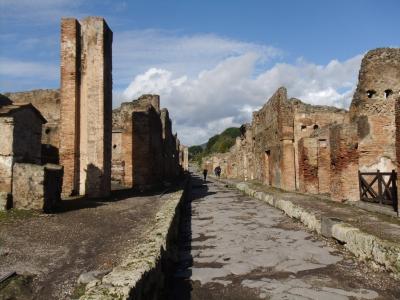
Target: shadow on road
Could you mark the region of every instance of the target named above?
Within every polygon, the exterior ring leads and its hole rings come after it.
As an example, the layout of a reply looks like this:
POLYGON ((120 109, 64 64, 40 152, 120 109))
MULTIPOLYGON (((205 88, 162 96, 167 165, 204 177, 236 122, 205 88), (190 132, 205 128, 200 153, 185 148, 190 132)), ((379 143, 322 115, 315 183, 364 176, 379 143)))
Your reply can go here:
POLYGON ((93 199, 86 198, 85 196, 72 197, 68 199, 63 199, 58 205, 54 212, 57 213, 61 213, 88 208, 93 208, 98 207, 110 202, 116 202, 130 198, 130 201, 135 201, 134 197, 147 197, 160 196, 175 192, 181 188, 182 178, 180 178, 175 182, 171 183, 168 187, 162 185, 154 186, 145 190, 137 188, 114 187, 109 197, 105 197, 93 199))
POLYGON ((188 196, 186 201, 182 207, 181 217, 179 230, 178 249, 179 254, 177 262, 172 272, 167 284, 167 300, 188 300, 192 299, 192 286, 191 277, 192 273, 191 268, 193 264, 193 258, 191 254, 192 246, 192 202, 197 201, 201 201, 201 199, 209 195, 215 194, 215 192, 209 192, 209 189, 207 185, 211 181, 205 181, 199 176, 195 174, 192 174, 191 181, 190 195, 188 196))

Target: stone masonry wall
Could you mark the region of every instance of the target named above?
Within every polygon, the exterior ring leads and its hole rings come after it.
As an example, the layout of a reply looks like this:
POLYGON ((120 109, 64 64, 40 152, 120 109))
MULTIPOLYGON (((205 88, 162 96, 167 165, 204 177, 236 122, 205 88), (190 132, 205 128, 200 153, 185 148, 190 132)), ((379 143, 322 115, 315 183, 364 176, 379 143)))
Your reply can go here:
POLYGON ((60 90, 49 90, 35 90, 24 92, 8 93, 4 94, 15 104, 22 104, 31 103, 43 116, 46 119, 47 123, 42 126, 42 154, 41 152, 42 159, 42 163, 59 163, 60 129, 60 90))
POLYGON ((396 168, 397 164, 395 145, 395 100, 400 91, 400 49, 379 48, 368 52, 363 59, 359 74, 359 82, 351 104, 350 111, 352 121, 357 123, 358 127, 358 133, 360 157, 359 165, 361 171, 375 171, 378 169, 382 172, 390 172, 396 168))
MULTIPOLYGON (((305 137, 309 137, 320 129, 333 124, 342 124, 348 120, 348 113, 346 110, 325 106, 318 106, 306 104, 294 98, 294 121, 293 125, 294 137, 294 146, 295 160, 296 174, 300 174, 299 166, 300 158, 297 158, 299 151, 298 147, 300 139, 305 137)), ((296 180, 296 189, 300 189, 300 181, 296 180)))
POLYGON ((62 174, 63 171, 61 166, 48 164, 44 166, 24 163, 15 163, 13 169, 13 208, 20 209, 28 209, 43 210, 46 212, 50 212, 54 210, 61 200, 62 174))
MULTIPOLYGON (((359 199, 358 171, 373 171, 390 172, 399 168, 399 118, 396 103, 400 90, 400 49, 379 48, 368 52, 362 61, 359 76, 359 82, 350 109, 350 113, 344 110, 331 107, 310 105, 304 103, 297 99, 287 99, 285 88, 280 88, 259 111, 253 113, 253 119, 251 125, 246 124, 242 126, 242 135, 226 157, 226 176, 247 180, 256 179, 268 185, 289 190, 299 190, 306 193, 323 194, 330 195, 333 200, 340 201, 349 200, 354 201, 359 199)), ((206 161, 210 163, 214 161, 214 157, 207 157, 206 161)))
POLYGON ((89 17, 81 21, 81 79, 80 94, 81 98, 80 115, 80 178, 79 180, 80 186, 79 190, 81 195, 87 195, 90 197, 95 197, 108 196, 111 189, 111 151, 112 129, 112 64, 111 60, 112 54, 112 33, 108 26, 103 18, 95 17, 89 17))
POLYGON ((42 120, 29 106, 25 106, 10 112, 5 116, 1 115, 2 110, 0 109, 0 186, 0 191, 3 192, 11 193, 12 187, 12 169, 15 162, 20 162, 41 163, 41 146, 42 120))
POLYGON ((341 201, 346 200, 353 200, 351 201, 359 200, 359 188, 358 183, 359 155, 357 139, 357 127, 345 124, 343 125, 335 125, 330 128, 331 165, 331 184, 330 193, 333 200, 341 201))
POLYGON ((125 186, 125 162, 123 158, 122 139, 123 132, 120 130, 113 130, 112 135, 112 168, 111 172, 112 176, 111 177, 112 183, 119 185, 125 186))
POLYGON ((299 160, 298 158, 299 170, 299 188, 300 192, 317 194, 319 190, 318 185, 319 185, 318 176, 318 140, 315 138, 301 138, 298 144, 298 152, 299 160))
POLYGON ((179 175, 179 157, 184 158, 183 153, 178 152, 181 146, 177 144, 177 139, 172 132, 172 123, 167 109, 160 109, 160 99, 158 95, 143 95, 136 100, 129 102, 122 103, 120 107, 113 110, 113 138, 116 148, 113 152, 112 163, 112 177, 115 182, 126 187, 147 186, 159 184, 164 181, 170 181, 179 175))

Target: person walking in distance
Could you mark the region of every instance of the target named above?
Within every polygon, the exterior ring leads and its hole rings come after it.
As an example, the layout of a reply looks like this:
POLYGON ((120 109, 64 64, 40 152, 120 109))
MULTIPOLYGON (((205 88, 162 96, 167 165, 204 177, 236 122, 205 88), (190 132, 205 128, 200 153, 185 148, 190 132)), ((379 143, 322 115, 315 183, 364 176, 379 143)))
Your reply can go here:
POLYGON ((207 177, 208 170, 206 169, 204 169, 203 172, 204 181, 206 181, 207 177))
POLYGON ((216 172, 215 172, 217 177, 220 178, 221 172, 222 171, 220 166, 217 166, 216 168, 216 172))

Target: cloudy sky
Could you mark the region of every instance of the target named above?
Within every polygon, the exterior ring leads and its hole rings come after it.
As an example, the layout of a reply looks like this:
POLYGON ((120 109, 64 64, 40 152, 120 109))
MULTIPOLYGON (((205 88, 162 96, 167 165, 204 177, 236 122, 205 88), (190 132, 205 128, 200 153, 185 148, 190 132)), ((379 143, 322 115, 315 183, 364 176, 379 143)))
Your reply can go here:
POLYGON ((237 126, 250 120, 252 111, 257 109, 281 86, 287 86, 289 95, 309 103, 331 105, 347 108, 352 96, 362 55, 370 49, 386 46, 400 46, 398 16, 400 1, 396 0, 325 0, 283 0, 278 1, 256 0, 158 0, 124 0, 0 0, 0 92, 21 91, 39 88, 59 88, 59 30, 60 18, 64 16, 80 18, 90 15, 104 16, 114 33, 113 52, 113 106, 117 107, 121 102, 134 99, 144 93, 156 93, 161 95, 162 106, 169 109, 174 128, 184 143, 191 145, 205 142, 210 136, 230 126, 237 126))

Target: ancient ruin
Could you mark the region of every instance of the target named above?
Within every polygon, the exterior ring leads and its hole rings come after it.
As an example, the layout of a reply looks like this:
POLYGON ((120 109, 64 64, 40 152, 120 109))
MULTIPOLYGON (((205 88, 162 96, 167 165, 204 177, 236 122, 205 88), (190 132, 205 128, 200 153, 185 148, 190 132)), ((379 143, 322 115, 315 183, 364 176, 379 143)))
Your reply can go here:
MULTIPOLYGON (((17 25, 3 31, 2 41, 11 46, 0 56, 0 67, 7 66, 0 72, 1 85, 20 88, 41 80, 60 87, 52 90, 37 90, 0 94, 0 299, 68 299, 192 300, 241 299, 400 299, 400 224, 397 186, 400 167, 400 48, 379 48, 365 54, 349 110, 319 105, 289 97, 285 87, 274 86, 275 91, 258 111, 253 112, 251 122, 240 127, 229 127, 204 144, 190 147, 190 158, 200 165, 189 165, 189 149, 183 144, 174 128, 183 125, 188 139, 196 139, 237 119, 231 111, 237 111, 239 119, 254 102, 249 97, 291 78, 294 89, 305 86, 305 95, 320 91, 313 102, 332 94, 323 91, 349 94, 340 88, 352 86, 354 66, 362 58, 358 55, 345 61, 332 61, 326 65, 281 60, 282 50, 265 44, 255 33, 246 42, 216 32, 193 34, 193 25, 177 33, 163 28, 148 30, 148 18, 150 23, 170 18, 165 6, 161 6, 163 16, 151 5, 108 1, 99 5, 97 3, 69 3, 74 1, 23 1, 1 5, 11 9, 4 16, 7 24, 17 25), (115 51, 117 71, 113 75, 113 33, 103 17, 62 18, 60 31, 60 84, 53 74, 53 18, 61 12, 77 12, 80 16, 94 8, 98 13, 110 8, 109 14, 117 28, 114 41, 121 43, 115 51), (39 32, 28 40, 19 27, 39 32), (37 6, 39 11, 31 14, 25 10, 37 6), (130 80, 131 82, 124 92, 119 89, 130 80), (171 103, 182 107, 162 108, 171 103), (175 123, 172 111, 180 114, 175 123), (139 28, 128 28, 132 24, 142 24, 139 28), (113 90, 113 77, 118 79, 113 90)), ((237 20, 248 15, 256 21, 254 29, 261 29, 260 20, 274 20, 269 24, 273 30, 281 11, 291 33, 296 16, 309 17, 301 9, 326 17, 326 6, 318 10, 316 4, 296 6, 295 14, 289 14, 288 7, 279 10, 267 3, 275 18, 254 18, 258 14, 241 13, 240 9, 223 5, 206 15, 218 23, 222 16, 237 20)), ((299 35, 290 51, 298 47, 309 55, 297 41, 311 38, 323 46, 323 27, 312 35, 306 29, 315 23, 309 22, 300 28, 307 36, 299 35)), ((333 53, 323 53, 323 47, 311 49, 320 53, 314 59, 321 62, 333 53)), ((234 29, 231 23, 223 29, 248 31, 251 21, 234 29)), ((261 14, 267 11, 255 5, 243 6, 250 12, 255 7, 261 14)), ((338 40, 333 31, 328 31, 331 44, 338 40)), ((196 17, 205 13, 200 4, 196 10, 196 17)), ((385 26, 385 37, 396 36, 385 26)), ((345 8, 353 20, 351 6, 345 8)), ((345 56, 351 47, 336 55, 345 56)), ((364 20, 368 10, 362 8, 364 20)), ((324 20, 324 26, 329 26, 329 19, 324 20)), ((340 41, 346 37, 339 31, 340 41)), ((352 9, 360 11, 359 3, 352 9)))
POLYGON ((160 109, 160 100, 158 95, 145 95, 134 101, 122 104, 120 108, 112 110, 112 32, 103 18, 97 17, 87 17, 81 21, 71 18, 61 19, 61 90, 37 90, 25 92, 6 93, 0 97, 0 179, 0 201, 1 209, 15 208, 53 210, 59 203, 61 196, 66 197, 78 195, 96 198, 109 196, 111 191, 111 181, 120 186, 127 188, 140 187, 149 187, 172 181, 188 169, 188 149, 180 144, 178 138, 172 131, 172 123, 167 109, 160 109))
POLYGON ((400 84, 400 49, 381 48, 368 52, 362 61, 358 84, 349 111, 332 107, 309 105, 297 99, 288 99, 286 89, 282 87, 275 93, 259 111, 253 113, 252 123, 241 126, 242 136, 236 140, 236 144, 228 153, 218 154, 204 160, 204 167, 211 171, 218 165, 222 166, 223 176, 229 178, 241 178, 245 180, 258 180, 270 186, 290 191, 297 191, 314 194, 325 194, 337 201, 357 201, 361 198, 384 198, 397 210, 396 182, 391 179, 397 171, 399 163, 397 156, 400 141, 396 136, 399 130, 395 110, 396 104, 399 100, 400 84), (382 189, 380 196, 371 189, 382 189))
POLYGON ((162 183, 164 181, 171 181, 179 175, 181 170, 182 161, 178 161, 178 157, 181 157, 187 147, 181 148, 177 152, 177 139, 173 136, 171 122, 167 109, 160 109, 160 97, 157 95, 144 95, 131 102, 122 103, 120 108, 113 110, 112 161, 112 180, 117 184, 126 187, 135 187, 133 186, 148 187, 162 183))
POLYGON ((46 144, 42 144, 43 140, 42 135, 42 127, 46 124, 46 120, 38 110, 30 103, 24 104, 11 103, 9 98, 10 103, 0 107, 0 131, 2 132, 0 144, 0 209, 19 208, 25 208, 42 209, 46 211, 52 211, 60 200, 63 171, 60 166, 44 162, 47 158, 42 157, 43 152, 46 152, 46 144))

